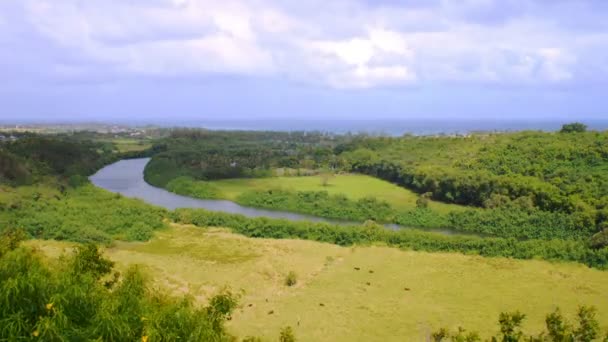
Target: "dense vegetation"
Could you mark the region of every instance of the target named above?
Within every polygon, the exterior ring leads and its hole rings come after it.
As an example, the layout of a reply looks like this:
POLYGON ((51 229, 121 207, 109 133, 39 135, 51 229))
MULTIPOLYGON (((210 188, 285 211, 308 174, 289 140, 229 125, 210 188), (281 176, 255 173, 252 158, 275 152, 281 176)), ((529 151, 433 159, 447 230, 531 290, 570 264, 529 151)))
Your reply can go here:
POLYGON ((350 162, 350 170, 376 176, 415 190, 421 193, 429 193, 432 198, 443 201, 489 208, 501 207, 509 203, 527 209, 566 213, 572 215, 578 229, 593 231, 603 228, 608 217, 608 132, 561 133, 521 132, 523 133, 474 135, 467 137, 428 137, 372 138, 360 139, 338 147, 341 156, 350 162))
MULTIPOLYGON (((500 327, 500 332, 498 335, 491 337, 491 341, 517 342, 519 341, 538 342, 548 342, 583 341, 589 342, 599 340, 608 341, 608 334, 602 336, 594 307, 579 307, 577 314, 577 324, 573 325, 565 319, 559 308, 547 315, 545 320, 546 330, 538 335, 526 334, 521 327, 527 315, 517 312, 504 312, 500 314, 498 322, 500 327)), ((435 332, 430 336, 433 342, 451 341, 474 342, 481 342, 482 340, 478 333, 467 331, 461 327, 455 333, 443 328, 435 332)))
POLYGON ((0 145, 0 183, 15 185, 22 185, 42 181, 45 176, 52 176, 64 179, 69 179, 73 182, 79 182, 81 177, 90 174, 116 157, 102 145, 87 141, 76 141, 63 137, 46 137, 26 135, 13 142, 0 145))
POLYGON ((132 267, 122 274, 113 269, 114 263, 102 257, 96 246, 90 245, 78 247, 75 253, 64 257, 58 262, 48 262, 40 252, 24 247, 19 247, 20 234, 16 231, 9 231, 0 236, 0 340, 9 341, 39 339, 43 341, 76 341, 93 340, 116 341, 229 341, 233 339, 224 331, 224 322, 236 306, 237 297, 227 290, 210 299, 208 307, 196 307, 190 297, 176 298, 149 287, 147 277, 136 267, 132 267))
POLYGON ((565 125, 561 133, 528 132, 505 134, 479 134, 463 137, 422 137, 406 136, 398 138, 362 136, 335 136, 295 133, 178 131, 162 141, 165 151, 155 156, 146 169, 146 181, 181 194, 204 198, 218 198, 218 190, 203 181, 212 179, 242 177, 270 177, 279 169, 292 168, 317 172, 358 172, 381 178, 421 193, 419 209, 425 209, 424 198, 484 208, 446 214, 428 210, 398 211, 376 198, 353 201, 339 195, 329 195, 323 192, 299 192, 276 189, 249 192, 237 198, 237 202, 245 205, 298 212, 336 219, 356 221, 373 220, 424 228, 444 228, 503 237, 545 239, 561 238, 589 239, 608 227, 608 132, 587 132, 578 124, 565 125))
MULTIPOLYGON (((340 195, 329 195, 324 192, 297 192, 280 189, 245 192, 236 201, 245 205, 300 212, 330 218, 355 221, 373 220, 426 228, 448 228, 503 237, 543 239, 570 238, 588 238, 603 229, 608 204, 606 200, 608 140, 606 133, 584 132, 579 124, 566 125, 560 134, 529 132, 511 134, 477 135, 466 137, 410 137, 394 138, 361 136, 333 137, 287 133, 221 132, 180 131, 166 139, 167 151, 154 157, 146 170, 146 179, 153 184, 166 187, 172 191, 196 197, 213 198, 218 197, 218 191, 207 183, 196 181, 221 178, 270 176, 273 168, 292 167, 326 168, 366 173, 410 188, 438 200, 488 208, 440 215, 425 208, 422 201, 419 209, 399 212, 382 201, 371 198, 354 201, 340 195)), ((601 237, 595 236, 596 247, 603 245, 601 237)))
POLYGON ((114 239, 131 240, 147 240, 151 237, 153 230, 161 228, 165 226, 163 219, 166 215, 165 210, 145 204, 141 201, 127 198, 98 189, 91 185, 82 185, 76 188, 67 188, 62 192, 58 187, 38 185, 25 187, 11 188, 2 188, 0 195, 0 230, 4 227, 22 227, 31 238, 65 240, 81 242, 94 242, 108 244, 114 239))
POLYGON ((86 242, 110 243, 113 239, 136 240, 146 240, 150 238, 152 230, 164 227, 163 219, 166 215, 164 210, 147 205, 140 201, 123 198, 119 195, 111 194, 96 188, 89 184, 87 177, 101 167, 125 155, 116 153, 105 144, 84 140, 79 137, 65 136, 46 137, 26 135, 6 145, 0 145, 0 156, 5 156, 0 173, 0 231, 6 227, 15 227, 24 228, 29 237, 86 242))
POLYGON ((181 176, 191 177, 200 180, 228 178, 257 177, 272 176, 271 168, 313 169, 326 165, 335 163, 333 149, 338 143, 350 140, 348 136, 335 136, 327 134, 304 132, 263 132, 229 131, 177 130, 157 144, 167 151, 155 155, 145 170, 146 182, 163 187, 171 180, 181 176))
POLYGON ((238 233, 249 237, 264 238, 297 238, 331 243, 343 246, 358 244, 380 243, 400 248, 433 252, 456 252, 493 257, 497 256, 524 259, 540 258, 548 260, 580 262, 592 267, 605 269, 608 264, 608 248, 591 249, 585 241, 556 239, 550 240, 531 239, 523 241, 512 239, 454 235, 450 236, 434 233, 408 229, 396 230, 386 229, 370 220, 362 225, 335 225, 327 223, 261 218, 250 218, 240 215, 206 211, 201 209, 178 209, 171 213, 171 218, 177 222, 196 225, 202 227, 212 226, 227 227, 238 233))
MULTIPOLYGON (((231 340, 222 326, 237 302, 229 291, 212 298, 207 307, 197 308, 189 298, 177 299, 147 288, 145 276, 135 268, 121 274, 114 272, 112 263, 102 258, 96 246, 88 245, 55 263, 45 259, 38 251, 19 246, 20 234, 8 227, 23 228, 23 234, 33 238, 109 243, 115 239, 145 241, 157 230, 165 226, 165 219, 204 227, 221 226, 250 237, 307 239, 346 246, 379 243, 410 250, 452 252, 523 259, 541 258, 548 260, 577 262, 602 269, 608 268, 608 194, 608 133, 574 131, 555 134, 527 133, 450 138, 404 138, 335 137, 322 134, 179 131, 148 149, 122 154, 102 143, 68 136, 44 137, 25 135, 14 141, 0 146, 0 231, 4 234, 0 242, 0 339, 89 340, 231 340), (254 177, 270 175, 275 167, 311 170, 324 168, 367 173, 423 192, 418 209, 400 212, 373 197, 356 201, 323 192, 293 192, 282 190, 244 193, 239 201, 244 204, 291 210, 347 220, 373 220, 427 228, 456 227, 464 231, 487 233, 496 237, 450 236, 415 230, 389 230, 374 222, 351 226, 257 218, 183 208, 170 212, 90 186, 86 177, 104 165, 122 157, 155 154, 145 174, 149 182, 197 197, 217 197, 217 190, 198 180, 226 177, 254 177), (425 197, 486 208, 439 214, 425 206, 425 197)), ((589 340, 601 337, 594 327, 592 311, 582 308, 578 328, 560 321, 557 312, 548 316, 548 334, 554 341, 589 340), (596 332, 582 336, 581 330, 596 332), (559 330, 561 338, 552 337, 559 330)), ((501 320, 503 341, 518 341, 524 338, 519 328, 524 316, 506 314, 501 320)), ((436 337, 475 341, 459 332, 439 331, 436 337)))

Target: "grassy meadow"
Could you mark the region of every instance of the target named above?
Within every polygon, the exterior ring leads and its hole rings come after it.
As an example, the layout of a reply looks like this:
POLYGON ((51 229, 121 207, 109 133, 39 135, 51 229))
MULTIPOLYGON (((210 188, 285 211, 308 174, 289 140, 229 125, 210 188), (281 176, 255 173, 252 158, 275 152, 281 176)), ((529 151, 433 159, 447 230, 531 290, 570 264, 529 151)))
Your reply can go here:
POLYGON ((143 151, 151 147, 152 147, 152 142, 138 139, 119 138, 114 139, 108 139, 110 140, 101 139, 99 141, 112 143, 116 147, 117 152, 121 153, 136 152, 143 151))
MULTIPOLYGON (((347 248, 329 244, 298 240, 251 239, 218 228, 202 229, 188 226, 174 225, 169 229, 159 231, 150 242, 117 242, 104 252, 123 269, 132 264, 142 264, 154 280, 153 286, 165 287, 177 293, 189 293, 202 303, 225 285, 242 292, 240 304, 228 326, 230 332, 240 337, 255 335, 270 341, 275 340, 281 328, 288 325, 293 327, 299 341, 424 341, 429 333, 440 327, 455 329, 460 326, 479 331, 483 338, 498 331, 497 319, 500 312, 518 310, 528 314, 523 328, 531 332, 539 332, 544 326, 544 317, 558 305, 567 316, 572 319, 578 305, 595 305, 599 311, 598 317, 604 331, 608 328, 608 273, 575 264, 488 258, 455 254, 414 252, 379 246, 347 248), (291 270, 297 274, 297 284, 291 288, 285 285, 285 277, 291 270)), ((58 256, 71 247, 69 243, 53 241, 31 241, 27 243, 36 246, 51 256, 58 256)))
MULTIPOLYGON (((330 195, 341 194, 351 199, 355 200, 365 197, 373 197, 387 202, 396 209, 412 209, 416 207, 416 201, 419 195, 412 191, 383 180, 366 175, 352 174, 339 174, 330 178, 326 186, 322 185, 321 176, 315 176, 281 177, 259 178, 227 179, 210 181, 208 183, 218 189, 221 197, 234 201, 241 193, 251 190, 264 190, 278 188, 295 191, 327 191, 330 195)), ((430 201, 429 208, 442 213, 467 208, 462 206, 434 201, 430 201)))

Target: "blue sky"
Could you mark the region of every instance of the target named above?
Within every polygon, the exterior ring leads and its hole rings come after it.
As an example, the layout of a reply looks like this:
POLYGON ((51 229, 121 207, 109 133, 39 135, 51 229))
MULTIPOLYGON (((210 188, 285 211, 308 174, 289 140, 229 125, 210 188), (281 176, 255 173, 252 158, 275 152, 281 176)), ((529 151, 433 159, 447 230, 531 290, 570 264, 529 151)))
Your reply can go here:
POLYGON ((600 0, 348 0, 306 0, 2 0, 0 6, 0 120, 124 120, 264 118, 300 118, 363 119, 386 118, 421 119, 463 118, 470 119, 608 119, 608 1, 600 0))

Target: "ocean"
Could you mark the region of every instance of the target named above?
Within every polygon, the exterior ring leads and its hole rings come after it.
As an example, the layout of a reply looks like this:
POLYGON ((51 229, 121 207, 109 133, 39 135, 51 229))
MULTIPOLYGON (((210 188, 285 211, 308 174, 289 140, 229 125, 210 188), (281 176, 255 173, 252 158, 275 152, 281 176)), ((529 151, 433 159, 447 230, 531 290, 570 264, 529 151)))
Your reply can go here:
MULTIPOLYGON (((172 126, 205 128, 215 130, 260 130, 283 131, 318 131, 342 134, 347 133, 366 133, 372 135, 385 135, 398 136, 406 134, 420 135, 457 134, 466 134, 476 132, 504 132, 528 130, 558 131, 564 123, 571 122, 567 120, 543 121, 509 120, 402 120, 390 119, 368 120, 338 120, 334 119, 328 120, 321 119, 317 120, 287 119, 232 119, 228 120, 213 120, 179 121, 168 123, 157 123, 163 126, 172 126)), ((608 129, 608 120, 581 120, 591 130, 603 131, 608 129)))

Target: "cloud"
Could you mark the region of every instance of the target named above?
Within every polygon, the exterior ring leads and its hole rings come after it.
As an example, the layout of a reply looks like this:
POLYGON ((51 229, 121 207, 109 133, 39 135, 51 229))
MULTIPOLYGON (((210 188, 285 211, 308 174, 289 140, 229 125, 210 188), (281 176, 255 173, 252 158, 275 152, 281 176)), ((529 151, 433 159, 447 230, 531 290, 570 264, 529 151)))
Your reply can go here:
MULTIPOLYGON (((148 0, 121 1, 117 0, 23 0, 16 3, 0 5, 0 42, 13 47, 11 56, 0 56, 0 72, 18 63, 25 70, 41 70, 39 78, 78 82, 138 77, 204 77, 218 74, 245 77, 269 77, 338 88, 408 87, 429 84, 487 84, 511 86, 549 86, 599 82, 608 79, 608 35, 604 34, 608 15, 608 6, 592 0, 570 1, 511 0, 359 1, 338 0, 330 2, 314 0, 304 2, 259 0, 148 0)), ((7 71, 16 78, 26 75, 33 83, 40 80, 26 71, 21 74, 13 69, 7 71)))

